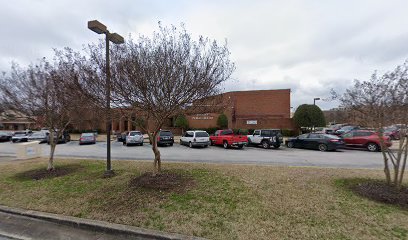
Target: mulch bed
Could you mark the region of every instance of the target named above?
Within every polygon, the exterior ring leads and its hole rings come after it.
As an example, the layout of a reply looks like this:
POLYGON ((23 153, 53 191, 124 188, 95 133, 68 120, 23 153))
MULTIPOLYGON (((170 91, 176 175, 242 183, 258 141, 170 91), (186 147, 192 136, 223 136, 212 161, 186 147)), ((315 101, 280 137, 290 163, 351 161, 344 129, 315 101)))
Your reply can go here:
POLYGON ((404 187, 401 191, 397 191, 394 187, 388 185, 384 182, 367 182, 361 183, 356 185, 352 187, 352 190, 359 195, 375 201, 388 204, 395 205, 408 209, 408 188, 404 187))
POLYGON ((67 175, 72 173, 80 169, 81 167, 80 165, 76 165, 72 164, 73 165, 69 165, 58 167, 57 167, 53 170, 49 171, 44 167, 45 168, 31 170, 19 173, 15 175, 16 178, 20 180, 34 180, 49 179, 53 178, 67 175))
POLYGON ((128 185, 132 188, 141 188, 153 190, 157 190, 167 192, 174 192, 181 193, 185 192, 190 189, 195 185, 195 181, 190 177, 184 176, 180 174, 169 172, 165 172, 155 175, 157 176, 152 176, 152 173, 148 172, 143 174, 142 175, 132 179, 128 185))

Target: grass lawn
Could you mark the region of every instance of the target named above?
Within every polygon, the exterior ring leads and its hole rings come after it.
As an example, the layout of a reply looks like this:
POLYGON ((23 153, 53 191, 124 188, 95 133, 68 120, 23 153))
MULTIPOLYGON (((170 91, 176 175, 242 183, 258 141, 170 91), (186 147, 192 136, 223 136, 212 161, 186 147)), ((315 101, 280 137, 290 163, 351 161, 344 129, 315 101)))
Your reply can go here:
POLYGON ((294 167, 276 167, 243 165, 187 164, 165 163, 164 167, 166 174, 177 173, 183 176, 185 186, 171 190, 159 190, 137 187, 133 185, 131 180, 151 170, 152 162, 114 161, 113 166, 118 176, 111 178, 101 178, 105 166, 103 161, 82 160, 56 160, 57 166, 68 171, 64 176, 34 180, 27 171, 46 168, 46 160, 35 160, 0 163, 0 204, 4 205, 131 225, 215 239, 404 239, 408 239, 408 209, 375 202, 356 195, 346 186, 363 182, 368 178, 383 179, 383 171, 294 167))

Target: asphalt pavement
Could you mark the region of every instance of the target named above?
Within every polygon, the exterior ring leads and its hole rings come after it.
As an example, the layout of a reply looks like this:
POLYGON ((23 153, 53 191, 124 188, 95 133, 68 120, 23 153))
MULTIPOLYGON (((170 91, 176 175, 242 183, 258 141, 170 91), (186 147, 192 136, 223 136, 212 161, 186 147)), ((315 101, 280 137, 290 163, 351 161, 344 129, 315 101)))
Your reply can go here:
MULTIPOLYGON (((160 147, 161 154, 163 162, 186 162, 209 163, 223 163, 246 164, 269 165, 300 166, 328 167, 339 168, 374 168, 379 169, 383 168, 383 162, 381 153, 377 152, 369 152, 366 150, 356 150, 344 149, 333 152, 321 152, 317 150, 293 149, 289 149, 283 146, 278 149, 265 149, 258 147, 246 147, 243 149, 224 149, 218 146, 211 146, 207 148, 190 148, 176 143, 172 146, 160 147)), ((72 141, 66 144, 58 144, 56 151, 56 157, 67 158, 89 158, 102 160, 106 158, 106 143, 102 142, 98 142, 92 145, 79 145, 77 141, 72 141)), ((154 156, 150 145, 145 143, 143 146, 134 146, 128 147, 119 142, 112 141, 112 159, 117 160, 153 160, 154 156)), ((0 161, 14 158, 19 143, 0 143, 0 161)), ((41 143, 43 156, 48 156, 49 152, 49 145, 41 143)))

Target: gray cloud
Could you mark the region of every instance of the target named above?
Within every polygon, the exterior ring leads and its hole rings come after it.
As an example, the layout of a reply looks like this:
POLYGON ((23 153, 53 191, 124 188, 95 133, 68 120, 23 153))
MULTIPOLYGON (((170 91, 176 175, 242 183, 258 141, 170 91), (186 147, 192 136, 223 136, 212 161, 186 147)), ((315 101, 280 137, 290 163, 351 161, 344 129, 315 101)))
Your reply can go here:
MULTIPOLYGON (((390 70, 408 58, 408 24, 406 12, 408 2, 401 0, 311 1, 301 0, 279 1, 165 1, 132 0, 122 1, 75 1, 29 0, 11 1, 1 0, 0 27, 2 34, 0 41, 0 71, 7 70, 13 60, 24 65, 43 57, 52 55, 52 48, 60 48, 67 46, 80 50, 83 44, 96 41, 99 37, 86 28, 86 21, 98 18, 112 30, 126 36, 131 33, 134 37, 140 34, 149 35, 157 28, 157 22, 161 20, 164 25, 185 23, 188 30, 195 36, 204 35, 222 42, 226 39, 237 68, 230 81, 224 84, 225 90, 236 90, 292 88, 292 106, 296 107, 303 103, 311 103, 314 97, 328 98, 331 87, 343 91, 352 83, 353 79, 367 79, 376 68, 380 73, 390 70)), ((337 106, 337 102, 319 101, 318 105, 325 109, 337 106)))

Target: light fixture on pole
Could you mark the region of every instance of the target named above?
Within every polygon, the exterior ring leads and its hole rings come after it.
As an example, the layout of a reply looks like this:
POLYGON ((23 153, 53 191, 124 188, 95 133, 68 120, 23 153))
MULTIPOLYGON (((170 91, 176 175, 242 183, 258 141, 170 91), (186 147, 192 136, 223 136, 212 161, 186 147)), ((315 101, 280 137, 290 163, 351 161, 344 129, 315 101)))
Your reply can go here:
POLYGON ((105 175, 108 176, 112 176, 114 173, 111 166, 111 128, 112 128, 111 124, 110 97, 111 88, 110 77, 110 68, 109 45, 109 40, 115 44, 120 44, 124 43, 124 38, 116 33, 110 33, 105 25, 96 20, 88 21, 88 28, 94 32, 98 34, 105 34, 106 50, 106 81, 105 85, 106 109, 106 121, 107 143, 107 165, 105 175))

